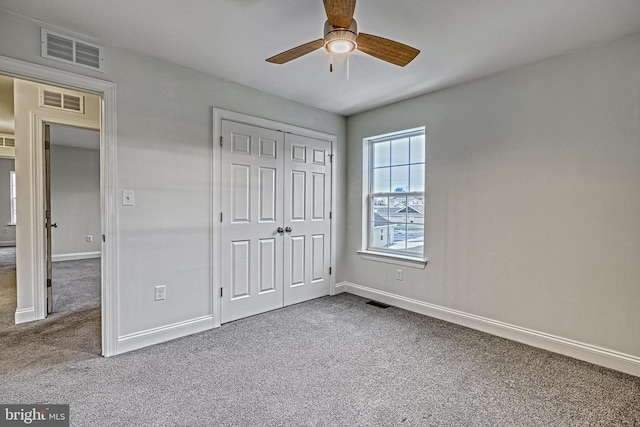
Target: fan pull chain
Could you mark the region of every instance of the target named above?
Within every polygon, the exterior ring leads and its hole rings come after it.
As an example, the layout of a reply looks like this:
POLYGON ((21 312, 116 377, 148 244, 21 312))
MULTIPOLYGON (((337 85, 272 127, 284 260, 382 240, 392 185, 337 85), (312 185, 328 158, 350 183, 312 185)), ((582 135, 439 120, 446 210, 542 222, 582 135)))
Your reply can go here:
POLYGON ((349 57, 351 56, 347 56, 347 82, 349 79, 350 68, 350 64, 349 57))
POLYGON ((333 52, 330 52, 330 66, 329 68, 330 72, 333 72, 333 52))

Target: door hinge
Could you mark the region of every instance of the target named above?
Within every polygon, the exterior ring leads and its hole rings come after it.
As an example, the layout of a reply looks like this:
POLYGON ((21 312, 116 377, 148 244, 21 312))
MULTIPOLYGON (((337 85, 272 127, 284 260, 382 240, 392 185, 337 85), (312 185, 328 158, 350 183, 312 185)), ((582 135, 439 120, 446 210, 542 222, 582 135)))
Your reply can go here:
POLYGON ((51 212, 50 210, 46 210, 45 213, 45 219, 51 219, 51 212))
POLYGON ((220 221, 222 224, 223 220, 223 214, 224 213, 220 212, 220 221))
POLYGON ((104 234, 102 236, 102 242, 106 242, 106 238, 104 234))
POLYGON ((50 150, 50 141, 46 140, 44 144, 46 150, 50 150))
POLYGON ((329 275, 333 274, 332 273, 332 267, 329 267, 329 275))
POLYGON ((51 279, 47 279, 46 284, 47 282, 47 288, 51 288, 52 286, 52 281, 51 279))
POLYGON ((220 143, 221 148, 223 145, 223 138, 221 135, 219 141, 220 143))
POLYGON ((329 212, 329 219, 332 219, 332 212, 329 212))
POLYGON ((223 289, 224 288, 220 287, 220 297, 223 297, 223 289))
POLYGON ((331 164, 333 161, 333 156, 335 155, 331 154, 328 154, 330 161, 331 164))

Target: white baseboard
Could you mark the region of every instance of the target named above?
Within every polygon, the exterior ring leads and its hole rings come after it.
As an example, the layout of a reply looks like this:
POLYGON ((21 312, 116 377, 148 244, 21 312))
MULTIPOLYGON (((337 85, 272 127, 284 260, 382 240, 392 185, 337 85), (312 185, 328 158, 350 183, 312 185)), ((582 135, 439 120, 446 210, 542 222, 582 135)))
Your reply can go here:
POLYGON ((13 241, 4 241, 0 242, 0 247, 11 247, 16 246, 16 242, 15 240, 13 241))
POLYGON ((16 310, 15 315, 15 324, 25 323, 28 322, 36 320, 36 316, 34 307, 29 307, 31 308, 24 309, 20 309, 16 310))
POLYGON ((640 377, 640 357, 629 355, 612 350, 533 330, 432 304, 363 286, 348 282, 343 282, 336 285, 336 293, 345 292, 388 304, 414 312, 471 328, 536 347, 640 377))
POLYGON ((95 252, 91 252, 71 253, 52 255, 52 262, 65 261, 80 260, 87 259, 100 258, 101 254, 100 250, 95 252))
POLYGON ((209 315, 186 321, 125 335, 118 338, 117 346, 115 354, 123 353, 148 346, 157 344, 185 336, 211 329, 213 326, 213 317, 209 315))

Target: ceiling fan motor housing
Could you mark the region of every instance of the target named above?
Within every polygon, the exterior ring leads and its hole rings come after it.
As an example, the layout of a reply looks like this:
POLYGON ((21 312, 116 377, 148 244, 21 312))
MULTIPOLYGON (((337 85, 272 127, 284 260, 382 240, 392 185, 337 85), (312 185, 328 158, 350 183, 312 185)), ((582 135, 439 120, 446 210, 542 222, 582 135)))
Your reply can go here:
POLYGON ((348 28, 336 27, 332 26, 327 20, 324 26, 324 48, 331 53, 338 54, 351 52, 357 48, 357 24, 354 18, 348 28))

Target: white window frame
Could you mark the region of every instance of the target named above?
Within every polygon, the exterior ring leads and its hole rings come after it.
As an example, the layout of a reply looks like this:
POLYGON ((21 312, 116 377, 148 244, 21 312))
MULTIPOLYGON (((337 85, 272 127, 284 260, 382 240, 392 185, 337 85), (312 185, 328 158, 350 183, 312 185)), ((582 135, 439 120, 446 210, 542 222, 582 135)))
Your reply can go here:
POLYGON ((387 193, 373 194, 371 188, 372 154, 372 145, 376 142, 387 139, 399 139, 405 136, 409 136, 423 133, 425 138, 425 189, 421 192, 414 192, 392 193, 386 194, 391 196, 401 194, 409 197, 414 196, 422 196, 426 206, 426 128, 424 126, 415 128, 369 137, 363 139, 363 163, 362 170, 363 174, 362 195, 362 240, 361 249, 357 253, 364 259, 421 268, 427 265, 426 250, 426 241, 424 242, 422 254, 406 251, 391 250, 372 246, 371 241, 372 235, 371 228, 372 214, 371 207, 373 198, 377 196, 383 196, 387 193))
POLYGON ((16 225, 17 217, 17 197, 16 176, 15 171, 10 171, 10 223, 7 225, 16 225))

